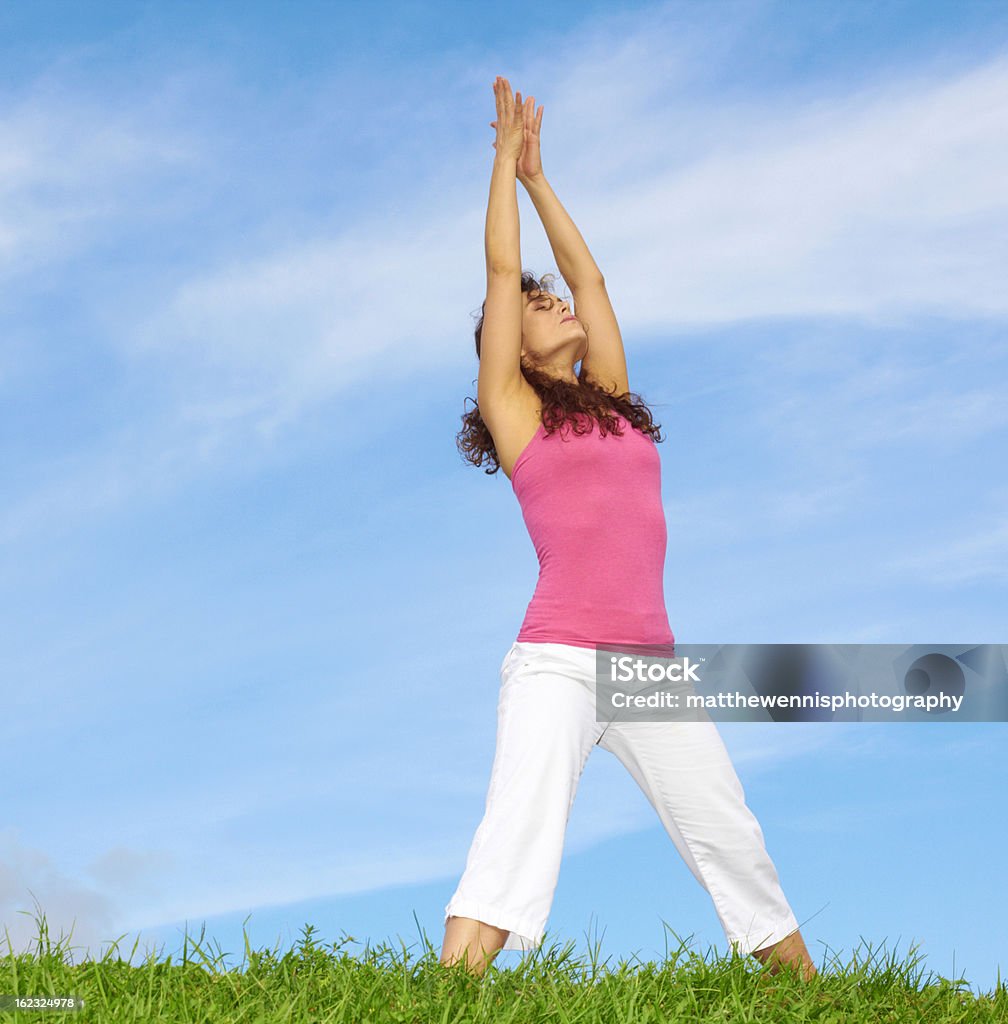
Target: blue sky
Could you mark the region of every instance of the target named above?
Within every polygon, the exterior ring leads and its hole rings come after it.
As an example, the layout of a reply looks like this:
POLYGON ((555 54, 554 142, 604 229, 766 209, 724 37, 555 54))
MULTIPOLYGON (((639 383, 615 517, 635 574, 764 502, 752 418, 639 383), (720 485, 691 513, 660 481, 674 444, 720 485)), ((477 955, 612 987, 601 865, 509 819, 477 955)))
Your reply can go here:
MULTIPOLYGON (((499 665, 534 589, 537 562, 508 481, 463 464, 453 439, 477 373, 471 333, 484 290, 483 239, 497 73, 543 105, 543 167, 604 271, 627 349, 631 383, 659 419, 669 548, 665 579, 670 624, 680 642, 1003 643, 1008 581, 1008 489, 1003 468, 1008 370, 1008 12, 1002 4, 559 4, 531 23, 475 6, 292 4, 16 4, 0 9, 0 532, 3 694, 8 723, 0 859, 1 921, 18 949, 35 933, 33 896, 82 957, 124 934, 173 950, 199 924, 240 962, 242 920, 257 946, 292 942, 308 921, 327 939, 418 940, 413 913, 439 949, 442 917, 482 811, 493 752, 499 665)), ((927 969, 989 989, 1004 968, 1004 724, 732 725, 720 726, 814 958, 848 960, 861 941, 924 951, 927 969)), ((727 948, 713 909, 621 764, 596 750, 575 802, 550 930, 582 942, 591 925, 613 957, 664 952, 662 920, 703 947, 727 948)), ((523 265, 540 273, 558 270, 532 205, 519 187, 523 265)))

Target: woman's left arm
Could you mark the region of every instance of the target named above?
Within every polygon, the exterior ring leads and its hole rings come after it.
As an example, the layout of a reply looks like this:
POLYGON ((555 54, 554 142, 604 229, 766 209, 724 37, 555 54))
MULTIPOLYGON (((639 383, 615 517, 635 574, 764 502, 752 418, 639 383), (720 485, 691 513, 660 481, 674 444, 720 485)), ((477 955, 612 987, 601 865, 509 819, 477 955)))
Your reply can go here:
POLYGON ((615 385, 617 395, 628 393, 629 388, 626 359, 620 331, 607 291, 603 275, 578 229, 541 171, 540 130, 543 108, 536 114, 534 96, 528 96, 522 106, 524 125, 524 139, 516 170, 517 177, 530 196, 548 237, 561 275, 570 288, 573 296, 575 314, 588 331, 589 347, 581 369, 609 390, 615 385))
POLYGON ((582 361, 582 370, 608 390, 615 387, 617 396, 629 392, 627 364, 620 330, 608 294, 604 278, 579 231, 541 171, 537 176, 520 178, 534 204, 548 237, 561 275, 571 289, 575 314, 588 333, 589 345, 587 353, 582 361))

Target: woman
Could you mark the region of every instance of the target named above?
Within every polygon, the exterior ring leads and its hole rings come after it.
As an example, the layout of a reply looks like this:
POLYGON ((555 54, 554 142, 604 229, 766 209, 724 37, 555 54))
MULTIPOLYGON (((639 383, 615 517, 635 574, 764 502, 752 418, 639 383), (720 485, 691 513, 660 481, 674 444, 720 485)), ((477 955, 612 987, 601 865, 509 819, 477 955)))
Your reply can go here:
POLYGON ((594 694, 596 648, 605 644, 649 645, 666 652, 674 642, 665 607, 662 581, 667 539, 660 487, 659 430, 642 400, 630 392, 622 341, 600 270, 542 173, 539 144, 542 114, 499 76, 494 84, 497 112, 494 162, 486 222, 487 295, 475 334, 479 363, 477 407, 466 413, 458 447, 471 462, 508 475, 539 558, 540 577, 517 638, 502 662, 496 749, 483 820, 476 831, 460 883, 446 908, 442 963, 461 962, 480 975, 500 949, 528 949, 540 944, 556 886, 568 816, 586 759, 596 744, 619 757, 652 803, 681 856, 712 899, 730 944, 778 970, 793 964, 806 979, 816 973, 756 821, 713 721, 598 722, 594 694), (521 268, 516 182, 524 184, 543 222, 561 274, 572 290, 577 312, 521 268))

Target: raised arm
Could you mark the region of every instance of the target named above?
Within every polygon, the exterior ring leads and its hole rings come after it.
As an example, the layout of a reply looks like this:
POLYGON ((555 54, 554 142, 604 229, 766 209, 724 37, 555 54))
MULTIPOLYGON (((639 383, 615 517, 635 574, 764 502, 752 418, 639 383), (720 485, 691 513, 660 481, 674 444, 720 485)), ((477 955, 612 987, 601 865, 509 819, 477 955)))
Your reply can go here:
POLYGON ((615 387, 617 395, 629 391, 626 359, 620 331, 606 288, 604 278, 580 232, 554 192, 542 171, 540 148, 540 131, 543 107, 535 114, 534 97, 529 97, 523 106, 523 147, 517 163, 516 176, 526 189, 544 226, 560 273, 571 289, 576 315, 587 328, 589 344, 588 351, 582 362, 582 371, 608 389, 615 387))
POLYGON ((497 138, 485 227, 485 247, 487 278, 487 294, 483 312, 477 392, 477 402, 482 410, 491 414, 493 407, 507 401, 519 387, 522 380, 520 365, 523 303, 518 208, 516 189, 517 162, 524 138, 520 92, 513 97, 507 80, 498 76, 494 88, 497 110, 497 138))

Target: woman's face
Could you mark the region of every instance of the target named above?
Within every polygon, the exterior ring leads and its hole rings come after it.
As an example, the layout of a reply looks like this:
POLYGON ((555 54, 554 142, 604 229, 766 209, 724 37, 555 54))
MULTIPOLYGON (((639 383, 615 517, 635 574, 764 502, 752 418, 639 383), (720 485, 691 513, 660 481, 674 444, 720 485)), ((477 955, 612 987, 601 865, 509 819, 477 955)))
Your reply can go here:
POLYGON ((569 303, 550 293, 524 292, 523 297, 524 301, 521 354, 535 365, 554 371, 566 376, 572 373, 573 366, 587 354, 588 344, 587 335, 581 323, 574 317, 569 303))

